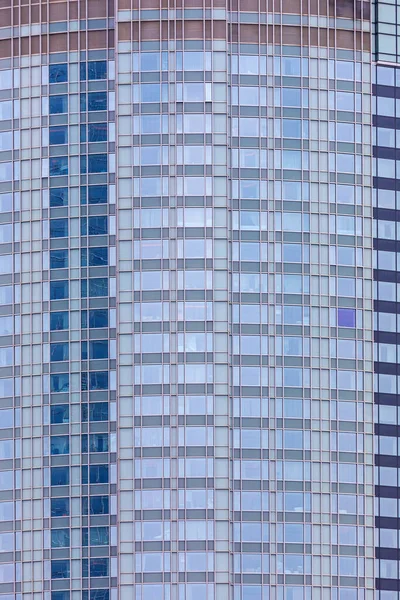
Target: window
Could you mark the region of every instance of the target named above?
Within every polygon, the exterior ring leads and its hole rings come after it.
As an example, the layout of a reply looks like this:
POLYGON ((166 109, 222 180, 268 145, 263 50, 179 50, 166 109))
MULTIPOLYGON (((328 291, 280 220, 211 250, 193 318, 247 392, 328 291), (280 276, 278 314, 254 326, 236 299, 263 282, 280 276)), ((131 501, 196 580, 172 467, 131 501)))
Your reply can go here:
POLYGON ((49 65, 49 83, 62 83, 68 81, 68 64, 64 63, 62 64, 53 64, 49 65))
POLYGON ((11 131, 3 131, 5 132, 0 132, 0 151, 11 150, 13 146, 13 132, 11 131))
POLYGON ((99 372, 89 372, 89 391, 99 390, 103 390, 108 389, 108 371, 103 371, 99 372))
POLYGON ((88 154, 88 173, 103 173, 107 172, 107 154, 88 154))
POLYGON ((65 392, 69 391, 69 373, 63 373, 61 374, 54 374, 50 375, 50 390, 52 393, 65 392))
POLYGON ((9 459, 14 458, 14 441, 12 440, 0 440, 0 459, 9 459))
POLYGON ((0 502, 0 521, 9 521, 14 519, 14 503, 12 502, 0 502))
POLYGON ((61 219, 50 219, 50 238, 68 237, 68 219, 63 218, 61 219))
POLYGON ((103 173, 107 172, 107 154, 91 154, 87 156, 83 154, 80 158, 80 169, 82 174, 87 173, 103 173))
POLYGON ((13 111, 12 108, 12 101, 7 101, 3 102, 0 102, 0 120, 7 120, 12 118, 13 111))
POLYGON ((55 126, 49 128, 49 145, 60 145, 68 143, 68 126, 64 125, 65 126, 55 126))
POLYGON ((143 83, 140 85, 141 101, 142 103, 153 102, 161 102, 161 88, 160 84, 153 84, 143 83))
POLYGON ((52 591, 51 594, 51 600, 70 600, 70 595, 69 591, 52 591))
POLYGON ((68 204, 68 188, 50 188, 50 207, 67 206, 68 204))
POLYGON ((83 341, 81 344, 81 360, 94 359, 104 359, 108 358, 108 340, 97 340, 89 342, 83 341), (89 355, 88 352, 88 345, 89 347, 89 355))
POLYGON ((12 335, 14 332, 13 319, 15 319, 11 316, 3 316, 5 317, 0 317, 0 335, 12 335))
POLYGON ((69 503, 70 499, 67 497, 58 497, 54 498, 51 498, 51 517, 58 517, 69 516, 69 503))
POLYGON ((81 266, 102 266, 108 264, 108 247, 93 247, 95 248, 83 249, 81 251, 81 266))
POLYGON ((82 218, 81 221, 81 235, 102 235, 107 234, 107 216, 92 216, 94 217, 82 218))
POLYGON ((91 515, 105 514, 109 514, 109 496, 98 496, 82 497, 82 514, 87 515, 89 510, 91 515))
POLYGON ((68 249, 63 249, 61 250, 50 250, 50 269, 67 268, 68 266, 68 249))
POLYGON ((70 571, 69 560, 51 560, 51 579, 65 579, 70 577, 70 571))
POLYGON ((69 328, 69 313, 65 311, 66 312, 50 312, 50 331, 60 330, 64 330, 69 328))
POLYGON ((51 548, 61 548, 70 546, 70 534, 69 529, 51 529, 51 548))
MULTIPOLYGON (((108 452, 109 448, 108 439, 108 433, 98 433, 96 434, 89 434, 89 445, 88 450, 91 452, 108 452)), ((86 447, 87 445, 87 435, 86 437, 86 447)))
POLYGON ((96 546, 103 545, 109 545, 109 527, 90 527, 89 530, 89 541, 90 545, 96 546))
POLYGON ((90 558, 89 561, 90 577, 105 577, 109 575, 109 558, 90 558))
POLYGON ((58 157, 50 157, 49 162, 49 172, 50 176, 59 176, 68 174, 68 156, 62 156, 58 157))
POLYGON ((68 298, 68 280, 62 280, 58 281, 50 281, 50 299, 53 300, 65 299, 68 298))
POLYGON ((51 424, 69 423, 69 404, 57 404, 50 406, 50 420, 51 424))
POLYGON ((93 278, 88 280, 81 280, 81 294, 82 298, 89 296, 90 297, 99 297, 108 296, 108 278, 93 278))
POLYGON ((107 141, 107 137, 108 123, 92 123, 88 125, 88 142, 100 142, 107 141))
POLYGON ((350 327, 354 328, 356 325, 356 313, 355 309, 347 308, 338 308, 338 312, 337 316, 338 326, 341 327, 350 327))
POLYGON ((103 359, 108 358, 108 340, 95 340, 89 342, 89 359, 103 359))
POLYGON ((68 112, 68 95, 55 95, 49 97, 49 114, 60 114, 68 112))
POLYGON ((107 79, 107 61, 91 61, 87 63, 83 62, 80 63, 80 78, 82 82, 86 79, 91 80, 107 79))
POLYGON ((51 467, 51 486, 68 485, 69 483, 69 467, 65 466, 60 467, 51 467))
POLYGON ((81 111, 86 111, 86 103, 87 105, 87 111, 103 111, 107 110, 107 92, 91 92, 87 94, 81 94, 81 111))
POLYGON ((96 310, 82 311, 81 314, 81 328, 99 328, 108 327, 108 311, 105 309, 100 309, 96 310))
MULTIPOLYGON (((105 589, 99 589, 97 590, 91 590, 90 593, 89 600, 110 600, 109 590, 105 589)), ((88 600, 87 597, 85 599, 82 595, 82 600, 88 600)))
POLYGON ((64 343, 54 343, 50 344, 50 362, 56 362, 68 360, 69 356, 69 346, 68 341, 64 343))
POLYGON ((89 186, 87 187, 81 187, 81 204, 86 204, 87 202, 90 204, 95 204, 106 203, 108 198, 108 190, 107 186, 89 186))
POLYGON ((107 123, 90 123, 87 125, 80 125, 80 141, 85 142, 87 141, 91 143, 94 142, 102 142, 107 141, 107 136, 108 128, 107 123))
POLYGON ((103 421, 107 421, 109 417, 109 407, 107 402, 97 402, 93 403, 87 404, 82 404, 82 421, 84 422, 91 421, 89 422, 103 421))
POLYGON ((69 453, 69 436, 51 436, 50 441, 51 455, 60 455, 69 453))
POLYGON ((82 468, 82 484, 87 484, 88 482, 91 484, 102 483, 108 483, 108 465, 89 465, 88 468, 85 464, 82 468), (88 480, 88 473, 89 475, 89 481, 88 480))

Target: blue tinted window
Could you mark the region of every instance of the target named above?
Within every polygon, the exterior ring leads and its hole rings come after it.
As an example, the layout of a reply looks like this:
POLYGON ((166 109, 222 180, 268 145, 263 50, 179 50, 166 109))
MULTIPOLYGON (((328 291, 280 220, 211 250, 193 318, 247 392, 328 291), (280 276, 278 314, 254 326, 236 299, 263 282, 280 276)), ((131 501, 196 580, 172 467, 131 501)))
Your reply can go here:
POLYGON ((92 92, 87 94, 87 103, 88 111, 102 111, 107 110, 107 92, 92 92))
MULTIPOLYGON (((109 514, 109 496, 100 496, 82 497, 82 514, 87 515, 89 510, 91 515, 102 514, 109 514)), ((103 464, 99 466, 104 466, 103 464)))
POLYGON ((108 483, 108 477, 109 469, 108 465, 89 465, 89 480, 90 484, 101 483, 108 483))
POLYGON ((102 235, 107 234, 107 226, 108 222, 107 220, 107 216, 96 216, 92 217, 86 218, 81 218, 81 235, 102 235))
POLYGON ((50 330, 54 331, 55 330, 61 330, 68 329, 69 325, 69 313, 65 311, 66 312, 54 312, 50 313, 50 330))
POLYGON ((49 172, 50 176, 59 176, 68 174, 68 156, 61 156, 59 157, 50 157, 49 162, 49 172))
POLYGON ((83 155, 80 158, 80 170, 81 174, 90 173, 103 173, 107 172, 107 154, 91 154, 87 156, 83 155))
POLYGON ((64 206, 68 205, 68 188, 51 188, 50 191, 50 207, 53 207, 64 206))
POLYGON ((69 483, 69 466, 62 466, 60 467, 51 467, 51 486, 68 485, 69 483))
POLYGON ((90 310, 88 314, 89 318, 89 328, 99 328, 108 326, 108 311, 100 309, 98 310, 90 310))
POLYGON ((92 123, 88 125, 88 130, 87 137, 89 142, 98 142, 107 141, 107 123, 92 123))
POLYGON ((64 497, 62 498, 51 498, 51 516, 56 517, 69 516, 69 497, 64 497))
POLYGON ((80 142, 100 142, 107 141, 107 123, 90 123, 87 125, 80 125, 80 142))
POLYGON ((89 539, 90 545, 109 545, 109 527, 91 527, 89 530, 89 539))
POLYGON ((102 215, 100 216, 94 216, 88 217, 88 225, 87 227, 88 231, 88 235, 102 235, 107 234, 108 230, 108 221, 107 216, 102 215))
POLYGON ((109 590, 105 589, 100 589, 96 590, 91 590, 89 600, 110 600, 109 590))
POLYGON ((90 577, 107 577, 109 574, 109 558, 91 558, 89 561, 89 573, 90 577))
POLYGON ((94 278, 87 280, 81 280, 81 296, 86 298, 88 294, 90 297, 102 297, 108 295, 108 278, 94 278))
POLYGON ((102 266, 108 264, 108 247, 95 247, 93 248, 89 248, 88 257, 88 262, 89 266, 102 266))
POLYGON ((89 342, 89 359, 103 359, 108 358, 108 340, 95 340, 89 342))
POLYGON ((84 404, 82 406, 82 421, 84 422, 91 421, 89 422, 103 421, 107 421, 109 412, 108 411, 108 402, 94 402, 96 403, 84 404))
POLYGON ((50 344, 50 361, 53 362, 68 360, 69 356, 69 345, 67 341, 63 343, 54 343, 50 344))
POLYGON ((86 360, 88 357, 88 342, 86 341, 82 341, 81 344, 81 358, 82 360, 86 360))
POLYGON ((108 340, 97 340, 89 342, 89 359, 104 359, 108 358, 108 340))
POLYGON ((50 219, 50 238, 68 237, 68 219, 63 218, 61 219, 50 219))
POLYGON ((58 455, 69 454, 69 436, 51 436, 50 439, 51 455, 58 455))
POLYGON ((161 88, 160 84, 152 84, 142 83, 140 87, 141 97, 141 102, 145 103, 150 102, 157 102, 157 103, 161 101, 161 88))
POLYGON ((51 529, 51 547, 55 548, 70 547, 70 534, 69 529, 51 529))
POLYGON ((108 199, 108 191, 107 186, 89 186, 88 188, 84 187, 81 187, 80 194, 81 204, 87 204, 85 203, 94 204, 106 203, 108 199))
POLYGON ((69 423, 69 405, 67 404, 50 405, 50 420, 51 424, 69 423))
POLYGON ((83 81, 87 79, 87 63, 85 62, 81 62, 80 65, 80 80, 83 81))
POLYGON ((108 279, 104 278, 94 278, 89 280, 89 297, 100 297, 108 295, 108 279))
MULTIPOLYGON (((94 434, 89 434, 89 444, 88 441, 88 436, 84 436, 86 437, 85 445, 86 443, 86 450, 81 450, 87 452, 108 452, 109 447, 108 442, 108 433, 98 433, 94 434)), ((82 438, 83 441, 83 435, 82 438)))
POLYGON ((89 391, 100 390, 104 390, 108 389, 108 371, 102 371, 98 372, 89 372, 89 391))
POLYGON ((70 573, 69 560, 51 560, 51 579, 65 579, 70 577, 70 573))
POLYGON ((107 61, 90 61, 87 66, 88 68, 88 79, 92 80, 107 79, 107 61))
POLYGON ((55 126, 49 128, 49 145, 59 145, 68 143, 68 126, 65 125, 61 126, 55 126))
POLYGON ((59 114, 68 112, 68 95, 55 95, 49 97, 49 114, 59 114))
POLYGON ((64 63, 65 64, 53 64, 49 65, 49 83, 60 83, 68 81, 68 65, 64 63))
POLYGON ((52 591, 51 594, 51 600, 70 600, 70 595, 69 591, 52 591))
POLYGON ((107 154, 88 154, 88 173, 102 173, 107 172, 107 154))
POLYGON ((68 249, 62 249, 60 250, 50 250, 50 269, 64 268, 68 268, 68 249))
POLYGON ((81 314, 81 327, 84 328, 90 327, 91 328, 99 328, 108 327, 108 311, 105 309, 96 309, 98 310, 82 311, 81 314))
POLYGON ((52 393, 65 392, 69 391, 69 373, 63 373, 61 374, 54 374, 50 375, 50 390, 52 393))
POLYGON ((53 300, 65 299, 68 298, 68 280, 62 280, 60 281, 50 281, 50 299, 53 300))
POLYGON ((108 199, 108 190, 106 186, 88 186, 88 200, 89 204, 93 204, 106 203, 108 199))

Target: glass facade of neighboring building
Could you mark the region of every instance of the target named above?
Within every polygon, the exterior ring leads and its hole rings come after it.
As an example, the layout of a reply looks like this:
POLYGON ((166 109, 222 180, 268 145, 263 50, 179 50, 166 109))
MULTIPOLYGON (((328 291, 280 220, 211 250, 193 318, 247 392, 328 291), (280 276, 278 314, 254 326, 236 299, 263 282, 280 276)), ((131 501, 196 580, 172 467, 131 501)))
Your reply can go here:
MULTIPOLYGON (((371 600, 375 599, 373 395, 372 93, 371 25, 368 2, 269 2, 260 1, 159 4, 151 0, 59 2, 11 6, 0 6, 0 600, 371 600)), ((385 411, 396 380, 384 359, 377 375, 385 411)), ((379 563, 382 586, 398 564, 390 552, 379 563)), ((376 285, 387 303, 396 283, 384 271, 376 285)), ((382 489, 393 475, 384 462, 377 467, 382 489)), ((396 162, 384 154, 384 168, 391 172, 396 162)), ((382 353, 392 352, 383 337, 382 353)))

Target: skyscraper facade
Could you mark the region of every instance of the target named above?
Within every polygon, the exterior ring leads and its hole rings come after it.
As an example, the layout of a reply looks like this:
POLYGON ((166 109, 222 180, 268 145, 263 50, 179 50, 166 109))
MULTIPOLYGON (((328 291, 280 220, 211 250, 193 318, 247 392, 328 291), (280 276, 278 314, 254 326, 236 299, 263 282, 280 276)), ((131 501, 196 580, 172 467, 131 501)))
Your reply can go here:
MULTIPOLYGON (((368 2, 280 0, 154 2, 89 0, 25 4, 1 0, 0 19, 0 600, 371 600, 375 599, 374 532, 372 154, 373 67, 371 19, 368 2)), ((397 379, 383 367, 376 375, 383 406, 397 379)), ((378 471, 393 486, 398 472, 381 465, 378 471)), ((376 283, 384 301, 393 288, 376 283)), ((393 600, 394 586, 377 597, 393 600)))
POLYGON ((374 236, 375 258, 375 363, 375 393, 376 469, 375 473, 376 493, 376 571, 377 597, 381 600, 393 600, 399 597, 400 583, 398 547, 399 488, 397 474, 398 448, 398 367, 399 359, 396 354, 398 325, 397 292, 399 267, 396 263, 399 235, 399 190, 398 151, 400 140, 398 127, 400 88, 400 75, 398 50, 399 40, 396 20, 400 7, 398 1, 391 4, 378 1, 376 8, 375 39, 375 52, 376 64, 373 75, 374 113, 374 215, 376 220, 374 236))

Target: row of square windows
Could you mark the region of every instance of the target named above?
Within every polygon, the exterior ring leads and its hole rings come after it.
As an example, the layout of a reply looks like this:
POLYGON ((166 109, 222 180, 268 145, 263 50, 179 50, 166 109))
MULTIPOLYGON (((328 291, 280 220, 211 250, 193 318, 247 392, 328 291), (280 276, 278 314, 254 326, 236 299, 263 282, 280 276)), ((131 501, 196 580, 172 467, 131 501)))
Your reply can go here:
MULTIPOLYGON (((89 61, 89 62, 80 62, 79 72, 81 81, 89 80, 100 80, 107 79, 107 61, 89 61)), ((58 64, 50 64, 48 68, 48 80, 50 84, 59 83, 63 83, 68 81, 68 63, 60 63, 58 64)))

